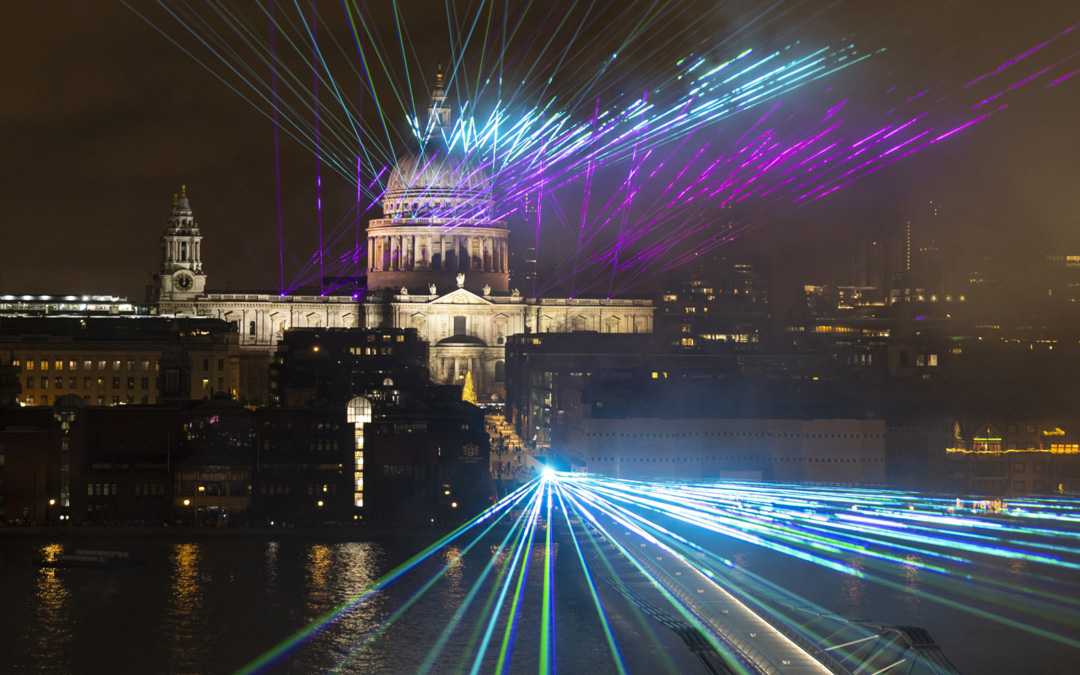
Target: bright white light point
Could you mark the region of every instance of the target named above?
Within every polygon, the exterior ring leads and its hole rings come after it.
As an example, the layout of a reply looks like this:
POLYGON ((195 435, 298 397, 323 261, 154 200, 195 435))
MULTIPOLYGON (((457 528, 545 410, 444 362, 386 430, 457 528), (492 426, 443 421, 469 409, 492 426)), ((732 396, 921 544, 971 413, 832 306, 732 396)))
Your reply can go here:
POLYGON ((553 468, 549 466, 545 466, 541 473, 543 480, 554 480, 556 476, 556 472, 553 468))

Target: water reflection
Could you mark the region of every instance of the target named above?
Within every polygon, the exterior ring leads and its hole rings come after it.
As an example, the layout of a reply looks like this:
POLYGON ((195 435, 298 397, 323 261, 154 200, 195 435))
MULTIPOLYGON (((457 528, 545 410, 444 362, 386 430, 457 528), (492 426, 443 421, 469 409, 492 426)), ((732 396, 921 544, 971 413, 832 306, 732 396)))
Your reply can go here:
MULTIPOLYGON (((70 606, 70 592, 60 571, 54 568, 39 568, 35 582, 36 610, 37 627, 32 636, 37 642, 38 651, 60 654, 54 647, 59 644, 64 644, 71 639, 70 606)), ((41 547, 39 553, 42 560, 49 562, 55 561, 64 551, 64 546, 60 544, 50 544, 41 547)), ((61 668, 62 664, 50 664, 61 668)))
POLYGON ((279 544, 276 542, 268 542, 265 547, 264 566, 268 594, 272 594, 277 590, 279 558, 279 544))
POLYGON ((199 544, 187 543, 172 546, 172 575, 170 593, 170 617, 172 625, 171 659, 174 665, 197 662, 192 651, 205 643, 200 638, 199 631, 203 628, 200 613, 203 603, 203 589, 200 569, 201 551, 199 544))
POLYGON ((311 545, 308 556, 309 583, 317 591, 323 591, 326 587, 333 560, 331 550, 328 546, 321 544, 311 545))
MULTIPOLYGON (((851 575, 843 575, 842 587, 841 591, 849 607, 853 609, 861 608, 866 584, 864 579, 851 575)), ((857 570, 862 571, 862 563, 859 559, 850 560, 850 566, 857 570)))
POLYGON ((464 565, 462 558, 462 553, 459 547, 454 546, 447 549, 443 556, 443 562, 447 569, 446 576, 449 583, 452 596, 459 596, 462 590, 461 586, 463 577, 464 565))
POLYGON ((913 613, 912 616, 916 616, 921 602, 921 598, 916 591, 920 589, 920 584, 922 568, 917 565, 922 562, 919 557, 913 554, 908 554, 903 557, 909 564, 904 565, 900 568, 903 576, 905 586, 910 592, 904 593, 902 600, 908 610, 913 613))

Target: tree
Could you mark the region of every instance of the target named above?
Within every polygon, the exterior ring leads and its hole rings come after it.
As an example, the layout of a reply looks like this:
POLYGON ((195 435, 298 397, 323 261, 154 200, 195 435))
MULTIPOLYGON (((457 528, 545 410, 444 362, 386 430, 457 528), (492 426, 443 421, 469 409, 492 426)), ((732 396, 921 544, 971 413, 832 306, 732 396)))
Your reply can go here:
POLYGON ((462 393, 462 400, 473 404, 477 404, 477 396, 473 382, 471 370, 466 372, 462 393))

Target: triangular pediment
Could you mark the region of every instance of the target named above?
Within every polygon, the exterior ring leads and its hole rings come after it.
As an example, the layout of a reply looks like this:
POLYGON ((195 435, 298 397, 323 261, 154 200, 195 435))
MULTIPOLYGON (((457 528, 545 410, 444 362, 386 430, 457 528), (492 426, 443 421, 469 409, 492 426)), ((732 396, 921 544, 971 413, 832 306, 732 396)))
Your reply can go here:
POLYGON ((429 304, 455 304, 488 305, 492 304, 490 301, 464 288, 459 288, 447 294, 431 300, 429 304))

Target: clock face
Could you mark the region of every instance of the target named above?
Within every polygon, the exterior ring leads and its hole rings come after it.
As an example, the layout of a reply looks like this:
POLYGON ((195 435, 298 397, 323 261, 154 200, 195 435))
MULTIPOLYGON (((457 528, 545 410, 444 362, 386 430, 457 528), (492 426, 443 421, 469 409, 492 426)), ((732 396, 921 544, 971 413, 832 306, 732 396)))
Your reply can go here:
POLYGON ((185 274, 181 274, 176 277, 176 286, 182 290, 188 290, 192 287, 193 283, 193 278, 189 275, 185 274))

